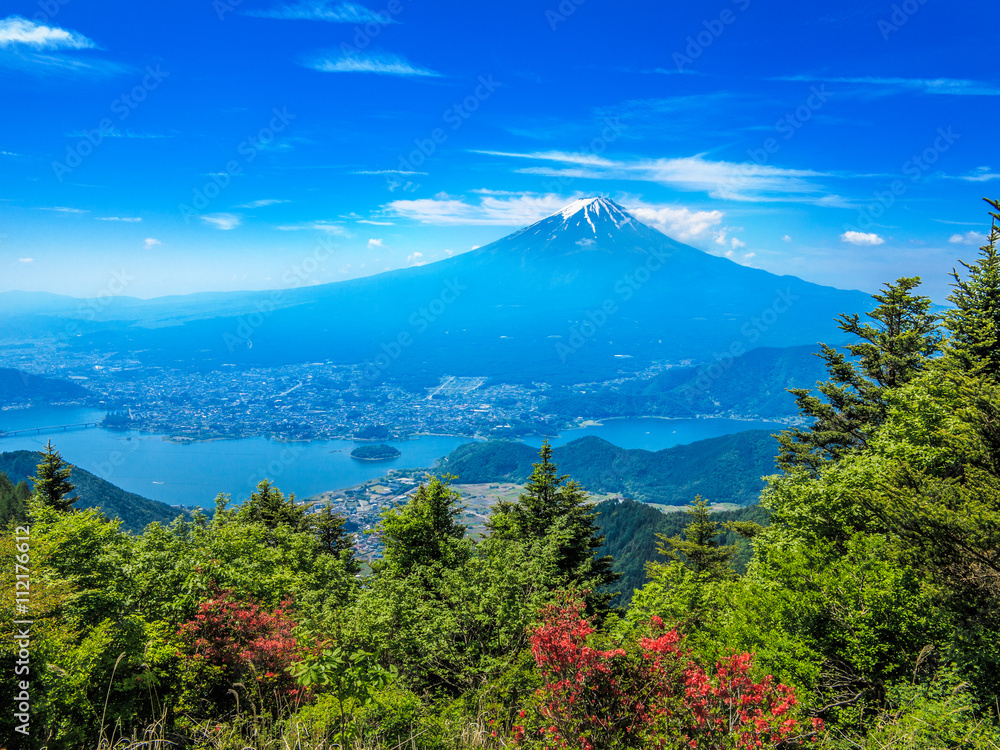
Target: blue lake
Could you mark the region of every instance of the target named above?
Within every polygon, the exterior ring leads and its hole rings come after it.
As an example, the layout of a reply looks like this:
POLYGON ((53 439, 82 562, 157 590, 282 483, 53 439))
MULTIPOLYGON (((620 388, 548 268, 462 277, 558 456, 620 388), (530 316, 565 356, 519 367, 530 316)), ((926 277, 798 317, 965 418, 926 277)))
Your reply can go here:
MULTIPOLYGON (((229 493, 236 502, 246 499, 261 478, 270 478, 283 491, 305 498, 326 490, 346 488, 383 475, 391 468, 429 468, 459 445, 473 441, 465 437, 425 436, 393 444, 402 452, 398 458, 382 462, 360 462, 348 455, 358 445, 349 441, 323 441, 304 443, 277 442, 263 437, 188 443, 170 442, 161 435, 88 428, 0 438, 0 451, 40 450, 50 438, 66 460, 131 492, 169 504, 212 506, 218 492, 229 493)), ((750 429, 782 429, 781 424, 715 419, 668 420, 646 418, 610 420, 601 425, 569 430, 550 440, 556 446, 586 435, 596 435, 622 447, 654 450, 750 429)), ((105 412, 71 406, 0 411, 0 431, 101 420, 105 412)), ((532 438, 524 442, 538 447, 542 438, 532 438)))
MULTIPOLYGON (((597 436, 619 447, 633 449, 637 448, 655 451, 681 444, 687 444, 697 441, 745 431, 762 429, 776 432, 787 429, 786 425, 772 422, 736 420, 718 418, 700 419, 623 418, 606 420, 602 424, 562 431, 561 435, 548 437, 551 445, 558 446, 586 436, 597 436)), ((542 443, 543 437, 531 437, 523 441, 538 448, 542 443)))

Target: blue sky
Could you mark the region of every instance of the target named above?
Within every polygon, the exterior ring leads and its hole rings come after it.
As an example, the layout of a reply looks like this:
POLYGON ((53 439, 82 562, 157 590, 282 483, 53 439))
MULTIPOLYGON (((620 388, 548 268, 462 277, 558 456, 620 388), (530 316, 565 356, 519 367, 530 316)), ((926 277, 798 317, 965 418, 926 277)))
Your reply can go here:
POLYGON ((952 264, 974 255, 988 226, 982 197, 1000 195, 1000 157, 996 134, 1000 81, 996 44, 1000 7, 941 2, 843 2, 822 11, 802 2, 743 0, 655 4, 603 0, 475 3, 420 0, 366 0, 367 4, 292 0, 207 0, 155 3, 37 0, 6 2, 0 24, 0 287, 97 297, 111 289, 140 297, 213 290, 254 289, 329 282, 436 260, 483 245, 582 196, 608 195, 671 236, 741 263, 840 287, 870 290, 902 274, 922 274, 929 293, 942 302, 952 264))

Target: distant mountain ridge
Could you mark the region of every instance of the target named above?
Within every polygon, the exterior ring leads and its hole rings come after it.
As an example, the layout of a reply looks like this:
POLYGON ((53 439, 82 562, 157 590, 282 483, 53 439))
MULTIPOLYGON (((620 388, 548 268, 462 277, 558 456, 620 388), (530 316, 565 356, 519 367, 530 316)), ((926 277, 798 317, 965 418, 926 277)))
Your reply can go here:
MULTIPOLYGON (((80 499, 74 504, 73 508, 97 508, 110 518, 121 518, 124 528, 137 533, 154 521, 166 524, 187 513, 181 509, 128 492, 76 466, 72 466, 70 481, 74 486, 80 499)), ((21 450, 0 453, 0 473, 6 473, 11 482, 16 484, 35 475, 42 454, 34 451, 21 450)))
MULTIPOLYGON (((746 505, 755 503, 764 484, 762 477, 776 472, 775 459, 778 450, 776 439, 765 430, 752 430, 654 451, 621 448, 595 436, 583 437, 553 449, 553 460, 561 474, 568 474, 591 492, 619 493, 642 502, 661 505, 689 505, 699 493, 712 503, 731 503, 746 505)), ((538 461, 538 450, 522 443, 506 441, 491 441, 461 445, 441 461, 437 469, 457 476, 461 483, 525 482, 532 470, 532 464, 538 461)))
MULTIPOLYGON (((73 382, 59 379, 37 376, 20 370, 9 368, 0 368, 0 405, 40 403, 47 403, 55 401, 86 399, 92 395, 87 389, 73 382)), ((0 431, 3 430, 2 414, 0 416, 0 431)))
POLYGON ((842 342, 834 321, 838 313, 869 310, 873 301, 864 293, 836 289, 743 266, 676 241, 644 224, 606 197, 576 201, 563 210, 481 248, 432 263, 347 281, 269 292, 236 293, 141 300, 113 300, 96 315, 79 315, 64 308, 16 320, 24 331, 63 326, 68 315, 81 333, 68 339, 67 345, 85 350, 129 350, 145 363, 200 368, 227 365, 264 366, 325 360, 345 364, 364 363, 368 379, 433 382, 442 374, 491 377, 508 382, 578 383, 614 378, 636 372, 652 361, 711 361, 726 353, 763 346, 782 347, 842 342))
POLYGON ((598 387, 589 386, 584 394, 568 387, 553 391, 543 403, 547 412, 573 417, 598 418, 648 416, 683 418, 705 415, 760 419, 781 419, 798 414, 795 398, 787 390, 793 388, 814 388, 817 382, 827 380, 826 362, 817 355, 818 345, 781 348, 763 347, 751 350, 738 357, 728 357, 712 363, 689 367, 674 367, 648 379, 627 381, 598 387))

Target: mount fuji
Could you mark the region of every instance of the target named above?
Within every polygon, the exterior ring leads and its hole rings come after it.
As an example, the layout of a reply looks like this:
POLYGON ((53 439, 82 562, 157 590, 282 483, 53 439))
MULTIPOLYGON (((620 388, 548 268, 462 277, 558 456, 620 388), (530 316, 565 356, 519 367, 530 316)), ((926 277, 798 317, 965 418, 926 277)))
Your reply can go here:
MULTIPOLYGON (((872 299, 862 292, 842 290, 750 268, 681 243, 642 223, 611 199, 597 197, 573 202, 560 211, 486 246, 434 263, 331 284, 272 292, 206 295, 148 300, 118 300, 70 341, 72 346, 127 351, 145 363, 202 368, 227 364, 261 366, 326 360, 338 363, 364 363, 364 371, 371 379, 433 380, 442 375, 484 375, 511 382, 588 382, 638 371, 653 361, 706 361, 735 356, 754 348, 843 342, 834 320, 839 313, 870 310, 872 299)), ((67 312, 50 311, 47 316, 66 316, 67 312)))

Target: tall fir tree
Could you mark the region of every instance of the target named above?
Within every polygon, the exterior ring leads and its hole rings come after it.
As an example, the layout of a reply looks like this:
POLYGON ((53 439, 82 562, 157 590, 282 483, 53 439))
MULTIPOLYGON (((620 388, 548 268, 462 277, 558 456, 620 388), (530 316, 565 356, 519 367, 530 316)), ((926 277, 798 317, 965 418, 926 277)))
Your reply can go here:
POLYGON ((738 545, 721 545, 718 538, 722 532, 719 524, 711 519, 711 511, 708 503, 699 494, 691 507, 685 511, 691 519, 681 535, 670 537, 657 533, 659 553, 684 563, 700 576, 715 579, 727 578, 735 574, 731 564, 738 551, 738 545))
POLYGON ((304 524, 305 509, 296 503, 294 494, 287 499, 282 492, 268 480, 265 479, 258 483, 256 490, 252 492, 249 500, 241 506, 237 517, 244 522, 259 523, 271 529, 284 526, 296 531, 301 530, 304 524))
POLYGON ((978 260, 972 264, 959 261, 966 271, 966 279, 955 268, 952 272, 954 290, 948 299, 955 308, 945 315, 945 323, 950 335, 945 362, 967 374, 975 376, 983 375, 1000 382, 1000 256, 996 250, 1000 237, 1000 201, 984 199, 994 210, 989 212, 992 218, 991 230, 986 244, 980 248, 978 260))
POLYGON ((346 518, 333 510, 332 502, 328 500, 317 513, 313 514, 309 519, 312 530, 318 541, 324 553, 333 555, 344 561, 345 568, 351 575, 357 575, 361 570, 361 566, 355 557, 355 542, 354 535, 345 529, 346 518))
POLYGON ((830 379, 817 385, 818 397, 806 388, 788 389, 795 396, 800 413, 812 421, 810 427, 793 429, 779 435, 780 454, 778 460, 780 468, 787 471, 795 467, 804 467, 815 472, 827 462, 837 460, 846 453, 866 446, 871 432, 885 421, 887 410, 886 392, 902 386, 927 369, 932 357, 941 351, 939 316, 931 312, 932 301, 927 297, 912 293, 921 283, 920 277, 904 277, 885 285, 883 292, 872 296, 878 304, 867 316, 872 322, 862 322, 858 314, 840 314, 837 325, 841 330, 858 338, 860 342, 846 345, 847 354, 824 344, 820 356, 826 361, 830 379))
POLYGON ((460 503, 460 494, 449 487, 451 476, 431 478, 429 482, 421 484, 409 502, 401 508, 391 508, 384 512, 378 529, 384 546, 384 560, 394 569, 405 574, 416 566, 427 566, 439 563, 450 568, 456 568, 469 559, 472 550, 471 543, 465 538, 466 526, 457 521, 464 508, 460 503))
POLYGON ((75 496, 71 496, 75 489, 74 485, 70 482, 71 466, 65 462, 50 441, 46 444, 42 456, 42 460, 37 466, 36 475, 32 477, 33 489, 33 494, 37 501, 60 512, 67 512, 72 510, 72 506, 79 498, 75 496))
POLYGON ((620 578, 612 569, 613 559, 609 556, 597 557, 595 553, 605 543, 594 521, 596 514, 590 511, 589 498, 580 485, 566 475, 560 476, 552 459, 552 449, 546 439, 539 452, 540 462, 533 464, 533 471, 522 493, 516 501, 501 501, 495 505, 487 525, 492 535, 518 540, 545 542, 546 538, 555 543, 557 568, 570 582, 593 590, 595 594, 592 601, 602 607, 610 597, 598 592, 620 578))

